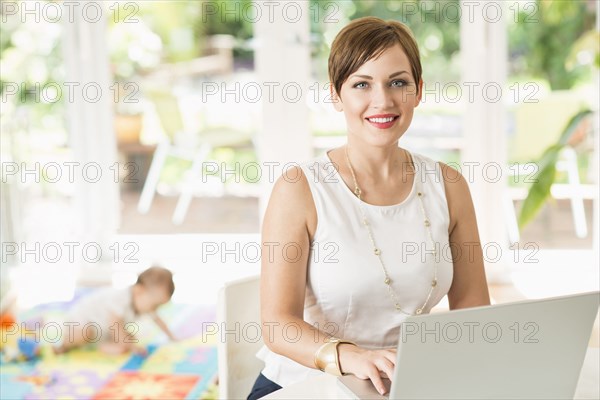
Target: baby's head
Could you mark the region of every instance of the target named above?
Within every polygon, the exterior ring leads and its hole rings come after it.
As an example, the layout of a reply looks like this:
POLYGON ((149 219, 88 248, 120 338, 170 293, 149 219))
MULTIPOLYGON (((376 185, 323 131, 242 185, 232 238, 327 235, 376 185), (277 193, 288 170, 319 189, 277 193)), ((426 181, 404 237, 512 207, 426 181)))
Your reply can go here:
POLYGON ((146 313, 156 311, 162 305, 168 302, 172 297, 174 290, 174 285, 172 273, 168 270, 161 267, 154 266, 142 272, 139 276, 136 283, 133 287, 133 304, 134 310, 138 313, 146 313))

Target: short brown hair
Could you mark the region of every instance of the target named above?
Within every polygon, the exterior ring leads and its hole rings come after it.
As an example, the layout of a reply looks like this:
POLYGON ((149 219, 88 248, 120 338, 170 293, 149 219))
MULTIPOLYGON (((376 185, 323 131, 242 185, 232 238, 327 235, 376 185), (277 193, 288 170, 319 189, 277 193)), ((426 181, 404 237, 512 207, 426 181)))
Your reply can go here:
POLYGON ((337 35, 332 44, 331 50, 328 61, 329 78, 337 94, 340 95, 341 87, 347 78, 369 60, 377 57, 387 49, 397 44, 401 46, 408 58, 411 65, 412 74, 418 91, 419 83, 421 79, 422 69, 418 45, 410 29, 402 23, 394 20, 385 20, 375 17, 363 17, 354 20, 344 27, 337 35))
POLYGON ((147 269, 141 273, 138 277, 136 284, 147 287, 152 286, 160 286, 165 287, 170 297, 173 295, 175 288, 172 272, 167 269, 158 266, 154 266, 147 269))

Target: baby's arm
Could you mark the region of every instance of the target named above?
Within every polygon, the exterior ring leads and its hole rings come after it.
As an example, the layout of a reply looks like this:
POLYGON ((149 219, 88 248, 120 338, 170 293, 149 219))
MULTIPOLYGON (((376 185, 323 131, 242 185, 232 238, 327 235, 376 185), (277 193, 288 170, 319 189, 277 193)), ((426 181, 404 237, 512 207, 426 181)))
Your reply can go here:
POLYGON ((153 313, 152 316, 153 321, 154 321, 159 328, 164 332, 171 341, 176 341, 178 340, 173 334, 170 330, 165 322, 159 317, 157 313, 153 313))

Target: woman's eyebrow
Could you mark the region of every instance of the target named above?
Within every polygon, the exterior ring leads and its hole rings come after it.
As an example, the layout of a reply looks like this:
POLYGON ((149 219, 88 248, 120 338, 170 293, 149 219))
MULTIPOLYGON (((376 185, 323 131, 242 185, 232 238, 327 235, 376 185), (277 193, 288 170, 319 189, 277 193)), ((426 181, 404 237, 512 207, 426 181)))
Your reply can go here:
MULTIPOLYGON (((365 75, 352 75, 351 78, 354 77, 362 78, 364 79, 368 79, 372 80, 373 79, 371 76, 365 75)), ((388 78, 392 78, 398 75, 400 75, 404 73, 408 73, 409 72, 402 70, 404 71, 399 71, 391 74, 388 78)))

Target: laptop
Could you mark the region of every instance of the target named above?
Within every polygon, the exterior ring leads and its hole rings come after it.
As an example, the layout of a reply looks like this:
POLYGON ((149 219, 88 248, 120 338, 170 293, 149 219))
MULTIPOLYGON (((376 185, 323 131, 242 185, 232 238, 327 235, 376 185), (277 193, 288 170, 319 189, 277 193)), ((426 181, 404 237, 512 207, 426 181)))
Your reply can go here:
POLYGON ((600 292, 593 292, 543 299, 522 301, 407 317, 401 326, 393 381, 385 380, 388 395, 380 395, 369 380, 363 380, 351 375, 338 378, 338 385, 345 394, 356 399, 538 399, 573 398, 600 302, 600 292))

